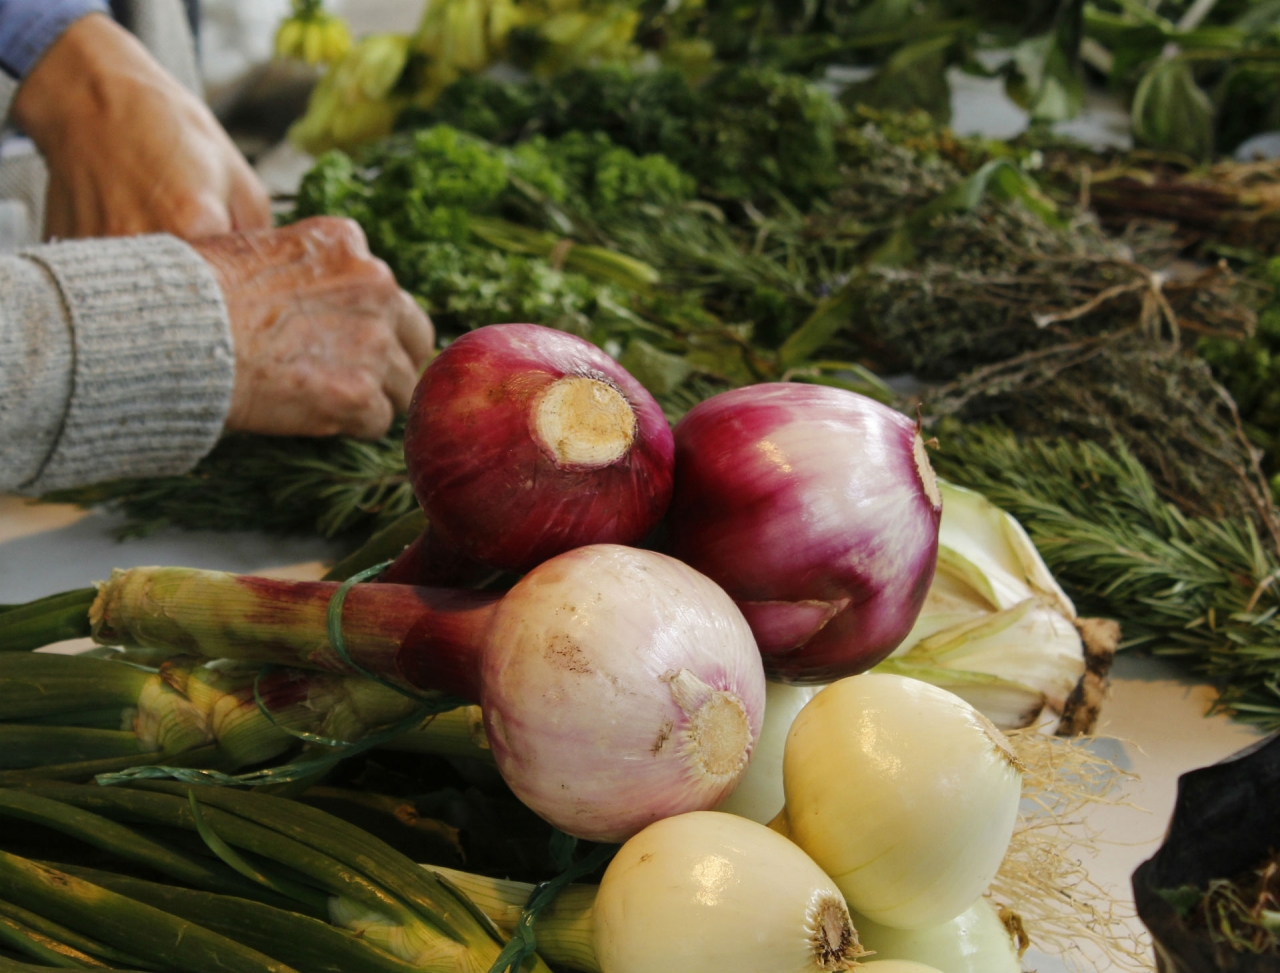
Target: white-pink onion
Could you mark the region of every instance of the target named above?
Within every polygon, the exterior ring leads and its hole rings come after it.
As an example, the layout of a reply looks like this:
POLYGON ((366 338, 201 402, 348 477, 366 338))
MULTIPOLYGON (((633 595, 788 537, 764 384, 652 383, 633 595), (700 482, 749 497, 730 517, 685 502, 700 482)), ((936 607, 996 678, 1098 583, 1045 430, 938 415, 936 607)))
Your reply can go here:
POLYGON ((720 583, 737 602, 752 627, 770 677, 789 682, 820 683, 864 671, 886 657, 909 632, 927 593, 936 563, 941 499, 918 426, 906 416, 861 395, 828 387, 799 384, 764 384, 722 393, 696 406, 676 427, 676 485, 670 512, 673 553, 720 583))
POLYGON ((457 339, 430 363, 415 389, 405 430, 405 459, 413 489, 430 522, 427 535, 384 578, 406 583, 437 583, 453 579, 460 556, 497 568, 524 571, 566 550, 592 543, 632 543, 643 537, 663 516, 671 494, 673 454, 672 434, 657 402, 632 376, 599 348, 576 336, 528 323, 484 326, 457 339))
MULTIPOLYGON (((760 733, 766 688, 759 654, 745 619, 720 587, 685 564, 661 554, 614 544, 577 548, 541 564, 505 593, 370 583, 355 585, 345 597, 341 627, 346 650, 361 669, 403 686, 449 692, 482 705, 487 737, 499 770, 518 798, 563 831, 589 840, 621 842, 653 821, 687 811, 712 808, 738 784, 760 733)), ((274 580, 178 568, 141 568, 117 573, 102 587, 92 613, 95 637, 107 644, 169 649, 188 653, 352 671, 329 642, 326 617, 336 584, 274 580)))

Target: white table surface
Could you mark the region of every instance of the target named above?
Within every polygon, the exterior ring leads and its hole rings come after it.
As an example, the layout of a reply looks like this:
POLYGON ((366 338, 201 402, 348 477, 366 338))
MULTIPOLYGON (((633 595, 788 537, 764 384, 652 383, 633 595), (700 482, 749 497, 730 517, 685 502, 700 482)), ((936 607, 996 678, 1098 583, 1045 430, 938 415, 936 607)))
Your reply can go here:
MULTIPOLYGON (((1115 667, 1112 692, 1103 712, 1099 733, 1115 738, 1107 755, 1139 778, 1125 786, 1122 797, 1132 806, 1097 807, 1088 822, 1103 834, 1107 844, 1088 863, 1091 878, 1130 903, 1129 874, 1158 847, 1172 810, 1178 773, 1217 761, 1258 739, 1255 731, 1220 716, 1205 717, 1214 695, 1208 688, 1182 677, 1179 669, 1159 659, 1121 656, 1115 667)), ((87 513, 67 506, 33 505, 17 498, 0 495, 0 603, 20 602, 104 579, 113 567, 166 564, 271 574, 278 577, 317 578, 340 552, 332 545, 319 540, 270 538, 257 534, 166 531, 143 539, 121 542, 112 535, 120 520, 102 512, 87 513)), ((1070 968, 1059 958, 1031 950, 1024 958, 1025 968, 1040 973, 1063 973, 1070 968)), ((1082 969, 1103 973, 1091 963, 1082 969)))

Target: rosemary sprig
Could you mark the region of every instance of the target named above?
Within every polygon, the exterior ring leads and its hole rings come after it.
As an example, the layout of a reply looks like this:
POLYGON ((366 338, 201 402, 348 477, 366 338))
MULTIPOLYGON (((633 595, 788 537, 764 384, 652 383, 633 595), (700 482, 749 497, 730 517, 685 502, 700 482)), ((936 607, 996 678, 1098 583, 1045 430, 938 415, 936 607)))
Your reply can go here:
POLYGON ((372 530, 385 526, 416 506, 403 463, 402 426, 398 423, 386 437, 371 443, 343 437, 281 439, 249 435, 228 435, 189 475, 121 480, 48 494, 43 500, 90 506, 112 502, 128 519, 120 534, 125 537, 143 536, 168 526, 177 526, 216 530, 258 530, 274 533, 312 532, 329 538, 358 530, 372 530))
POLYGON ((1086 613, 1116 617, 1123 625, 1127 646, 1144 646, 1158 654, 1179 657, 1222 690, 1215 707, 1230 712, 1238 719, 1273 729, 1280 726, 1280 565, 1247 518, 1189 518, 1161 496, 1143 465, 1124 446, 1062 440, 1020 439, 1002 428, 946 424, 939 430, 942 447, 933 458, 941 475, 982 492, 1023 522, 1051 570, 1086 613))

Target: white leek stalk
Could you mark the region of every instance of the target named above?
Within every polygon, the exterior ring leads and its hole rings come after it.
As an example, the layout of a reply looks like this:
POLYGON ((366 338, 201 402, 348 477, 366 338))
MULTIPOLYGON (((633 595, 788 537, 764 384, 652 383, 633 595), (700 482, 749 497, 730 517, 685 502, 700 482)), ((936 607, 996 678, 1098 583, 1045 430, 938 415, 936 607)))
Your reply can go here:
POLYGON ((839 680, 820 691, 797 716, 787 739, 784 762, 785 808, 771 826, 797 843, 835 880, 850 907, 880 923, 905 928, 922 928, 951 920, 971 906, 993 880, 1012 835, 1019 807, 1022 768, 1007 740, 990 721, 960 697, 925 682, 894 675, 871 673, 839 680))
POLYGON ((943 501, 937 570, 922 612, 909 635, 876 671, 917 677, 946 688, 969 701, 1003 729, 1019 728, 1035 722, 1046 709, 1062 719, 1060 732, 1088 732, 1096 715, 1102 682, 1119 631, 1100 630, 1096 620, 1079 620, 1074 605, 1054 579, 1020 524, 1008 514, 974 491, 941 482, 943 501), (1110 636, 1094 646, 1092 635, 1110 636), (1085 679, 1088 667, 1097 678, 1085 679))
POLYGON ((777 816, 786 802, 782 780, 783 757, 787 735, 796 716, 821 687, 791 685, 769 681, 766 685, 766 700, 764 720, 760 736, 753 751, 747 770, 731 795, 717 806, 717 810, 738 815, 766 825, 777 816))
MULTIPOLYGON (((839 889, 801 849, 762 825, 723 812, 707 811, 677 815, 652 824, 625 843, 607 869, 599 887, 570 886, 534 925, 540 956, 589 973, 706 973, 710 970, 732 970, 736 973, 816 973, 862 969, 854 962, 864 954, 839 889)), ((531 887, 443 869, 434 869, 468 894, 503 931, 510 930, 531 887)))
POLYGON ((882 925, 856 913, 853 917, 862 945, 878 960, 902 960, 925 964, 950 973, 1020 973, 1021 967, 1017 950, 1008 930, 987 898, 982 898, 958 917, 941 925, 913 930, 904 930, 882 925))
MULTIPOLYGON (((890 960, 873 961, 868 963, 859 965, 857 969, 871 973, 944 973, 935 967, 912 961, 890 959, 890 960)), ((947 973, 952 973, 948 969, 947 973)))

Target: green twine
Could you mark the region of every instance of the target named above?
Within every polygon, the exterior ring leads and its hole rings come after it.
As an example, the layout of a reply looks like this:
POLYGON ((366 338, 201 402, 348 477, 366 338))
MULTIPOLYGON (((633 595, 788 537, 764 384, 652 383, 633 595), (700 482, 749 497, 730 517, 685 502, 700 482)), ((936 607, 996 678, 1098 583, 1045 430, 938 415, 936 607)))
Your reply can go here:
MULTIPOLYGON (((534 955, 537 947, 534 923, 541 914, 570 883, 594 871, 613 857, 620 846, 602 843, 579 861, 570 864, 555 878, 537 885, 531 893, 516 924, 512 939, 507 942, 487 973, 518 973, 525 960, 534 955)), ((561 859, 567 851, 569 860, 578 840, 557 830, 552 834, 551 847, 553 858, 561 859)))
POLYGON ((342 633, 342 611, 346 596, 354 585, 378 574, 392 562, 385 561, 355 574, 341 584, 330 599, 326 617, 327 631, 330 643, 340 658, 360 674, 419 703, 418 708, 406 718, 379 732, 355 741, 345 741, 287 727, 281 724, 265 705, 259 693, 259 679, 273 668, 266 666, 254 677, 253 696, 260 712, 277 728, 301 740, 333 749, 334 753, 321 757, 233 775, 207 769, 144 765, 117 772, 97 775, 95 779, 100 786, 110 786, 141 779, 171 779, 190 784, 208 784, 224 786, 260 786, 290 783, 328 769, 343 760, 373 748, 419 725, 426 718, 467 704, 467 700, 444 694, 420 695, 388 681, 358 665, 350 658, 342 633))
POLYGON ((330 644, 341 660, 360 674, 417 702, 424 702, 426 698, 410 690, 384 679, 380 675, 366 670, 355 662, 348 653, 342 633, 342 618, 343 606, 348 593, 354 585, 380 573, 391 564, 392 560, 387 560, 358 572, 342 582, 331 598, 327 610, 326 621, 327 633, 330 644))

